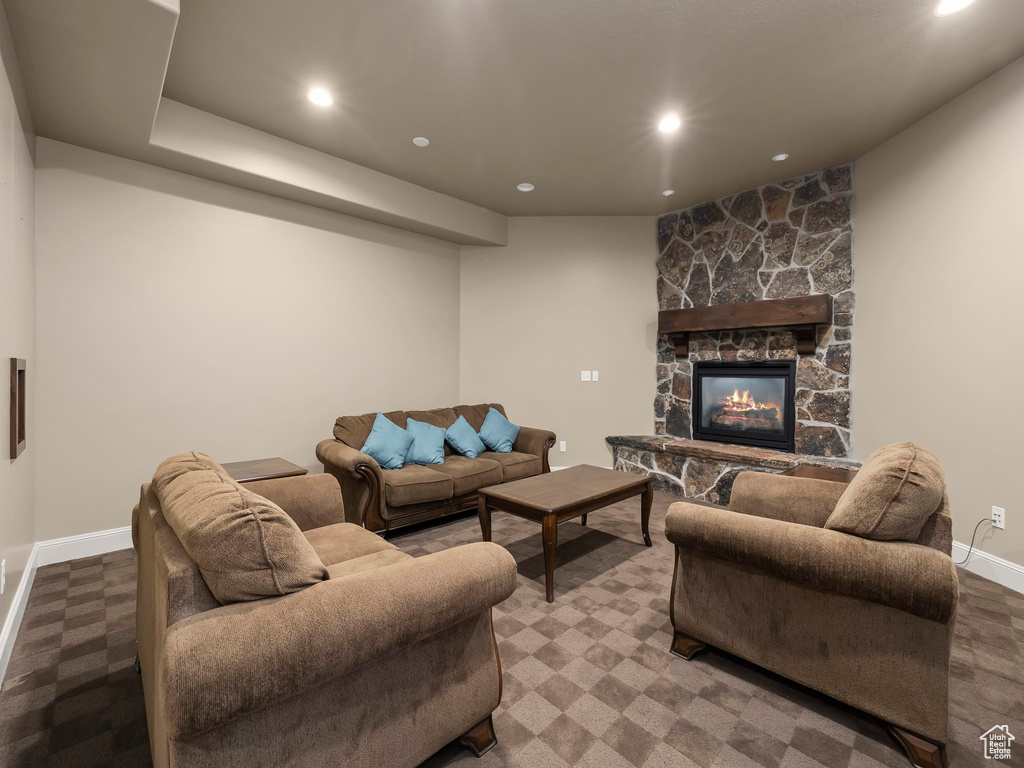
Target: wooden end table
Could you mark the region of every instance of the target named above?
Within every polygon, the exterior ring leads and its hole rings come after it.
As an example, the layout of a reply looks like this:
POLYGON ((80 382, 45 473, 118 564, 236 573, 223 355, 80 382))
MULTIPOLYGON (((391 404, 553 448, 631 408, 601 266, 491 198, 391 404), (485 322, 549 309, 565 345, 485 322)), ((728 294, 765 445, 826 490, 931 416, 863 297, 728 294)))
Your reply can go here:
POLYGON ((279 457, 227 463, 221 465, 232 479, 240 483, 304 475, 308 473, 307 469, 279 457))
POLYGON ((652 546, 649 531, 649 521, 653 497, 653 487, 651 478, 587 465, 574 467, 479 489, 478 512, 484 542, 491 540, 490 510, 500 510, 541 524, 545 570, 547 603, 554 602, 554 573, 558 523, 580 516, 582 524, 586 525, 587 514, 636 495, 641 495, 641 529, 645 546, 652 546))

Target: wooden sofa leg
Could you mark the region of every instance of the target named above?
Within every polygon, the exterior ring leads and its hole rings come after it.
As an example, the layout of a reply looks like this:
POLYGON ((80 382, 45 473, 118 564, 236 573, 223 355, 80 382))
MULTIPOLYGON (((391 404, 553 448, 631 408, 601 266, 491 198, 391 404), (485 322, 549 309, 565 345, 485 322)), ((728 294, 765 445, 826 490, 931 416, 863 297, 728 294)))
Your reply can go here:
POLYGON ((488 717, 470 729, 460 737, 459 742, 473 752, 476 757, 481 757, 493 748, 497 743, 496 737, 493 726, 492 717, 488 717))
POLYGON ((948 760, 945 746, 937 744, 907 732, 893 725, 889 725, 890 732, 900 745, 912 764, 920 768, 948 768, 948 760))
POLYGON ((675 631, 673 642, 671 648, 671 653, 684 659, 689 660, 695 655, 706 648, 706 644, 679 631, 675 631))

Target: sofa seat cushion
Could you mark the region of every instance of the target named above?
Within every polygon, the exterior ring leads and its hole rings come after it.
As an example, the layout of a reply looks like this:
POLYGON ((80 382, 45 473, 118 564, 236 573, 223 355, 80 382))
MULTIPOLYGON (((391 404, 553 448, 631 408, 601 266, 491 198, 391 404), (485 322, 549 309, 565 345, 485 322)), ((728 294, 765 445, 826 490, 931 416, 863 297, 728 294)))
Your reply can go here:
MULTIPOLYGON (((388 505, 396 507, 425 502, 445 500, 453 497, 453 485, 450 477, 434 469, 419 465, 408 465, 398 470, 381 470, 385 486, 385 499, 388 505)), ((440 471, 444 465, 431 465, 440 471)))
POLYGON ((501 465, 494 460, 453 455, 447 457, 442 465, 431 465, 430 470, 450 477, 453 484, 453 495, 458 496, 473 492, 483 487, 500 484, 503 480, 501 465))
POLYGON ((308 530, 304 534, 319 558, 328 569, 336 564, 382 552, 397 551, 396 547, 378 535, 358 525, 346 522, 334 524, 308 530))
POLYGON ((928 519, 941 507, 945 492, 944 474, 937 458, 933 453, 913 443, 903 442, 884 446, 869 456, 840 498, 824 527, 865 538, 888 541, 917 541, 928 519))
POLYGON ((222 604, 254 600, 296 592, 326 579, 327 571, 317 554, 294 521, 277 505, 240 485, 229 477, 220 465, 202 453, 191 452, 168 459, 159 466, 153 478, 163 515, 190 558, 196 563, 213 596, 222 604))
POLYGON ((376 552, 337 563, 328 567, 328 572, 330 579, 337 579, 362 572, 376 569, 409 559, 412 559, 411 556, 396 549, 376 552))
POLYGON ((541 474, 542 470, 542 462, 540 457, 532 454, 513 451, 506 453, 500 453, 489 451, 480 455, 480 458, 498 462, 502 468, 502 482, 507 482, 525 477, 541 474))

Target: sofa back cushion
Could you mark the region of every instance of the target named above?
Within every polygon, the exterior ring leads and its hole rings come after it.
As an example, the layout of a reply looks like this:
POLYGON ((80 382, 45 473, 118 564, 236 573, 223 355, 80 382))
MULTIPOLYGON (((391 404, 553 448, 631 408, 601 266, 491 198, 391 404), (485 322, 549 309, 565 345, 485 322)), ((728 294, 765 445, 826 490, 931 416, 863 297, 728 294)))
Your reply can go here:
POLYGON ((937 458, 933 453, 913 443, 905 442, 884 446, 870 456, 846 489, 824 527, 875 540, 916 541, 929 518, 941 508, 945 490, 944 475, 937 458))
POLYGON ((190 558, 195 562, 212 594, 222 604, 259 599, 291 593, 313 585, 328 578, 327 570, 295 522, 276 505, 233 481, 219 464, 203 454, 192 452, 169 458, 158 467, 153 480, 163 514, 190 558))
POLYGON ((470 425, 475 431, 479 432, 490 409, 493 408, 504 416, 507 416, 502 405, 497 403, 490 404, 467 405, 461 405, 455 406, 454 410, 457 415, 463 416, 470 425))
MULTIPOLYGON (((333 431, 334 437, 338 440, 355 449, 360 451, 369 436, 374 424, 378 412, 374 412, 355 416, 344 416, 337 418, 333 431)), ((404 429, 406 425, 406 412, 398 411, 384 412, 384 416, 398 426, 404 429)))

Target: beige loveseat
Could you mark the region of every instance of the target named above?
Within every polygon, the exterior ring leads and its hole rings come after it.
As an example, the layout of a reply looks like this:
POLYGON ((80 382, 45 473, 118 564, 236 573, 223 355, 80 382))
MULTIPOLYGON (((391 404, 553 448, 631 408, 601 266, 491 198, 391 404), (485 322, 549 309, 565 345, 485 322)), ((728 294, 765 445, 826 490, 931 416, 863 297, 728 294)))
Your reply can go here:
MULTIPOLYGON (((900 535, 899 493, 919 490, 928 480, 893 464, 882 468, 896 482, 876 493, 870 487, 872 478, 857 476, 858 490, 842 482, 750 472, 739 473, 733 486, 729 509, 685 502, 673 503, 666 516, 666 535, 677 551, 670 609, 675 633, 672 651, 688 659, 708 643, 883 719, 917 766, 945 766, 950 652, 959 598, 957 574, 950 556, 952 539, 949 502, 940 479, 930 481, 933 485, 914 540, 879 540, 834 529, 836 518, 830 519, 848 489, 854 489, 854 507, 847 510, 847 525, 863 526, 866 533, 891 539, 900 535)), ((860 472, 870 473, 873 456, 860 472)))
MULTIPOLYGON (((334 426, 334 439, 321 441, 315 450, 326 471, 337 478, 345 498, 347 519, 370 530, 388 532, 396 528, 477 507, 477 489, 550 471, 547 454, 555 441, 555 433, 522 426, 510 453, 485 452, 475 459, 456 455, 445 442, 444 464, 426 466, 409 464, 398 470, 382 469, 374 459, 361 451, 372 428, 376 412, 362 415, 338 417, 334 426)), ((461 415, 478 433, 491 406, 506 416, 502 404, 460 405, 424 411, 390 411, 383 415, 404 429, 409 418, 444 428, 450 427, 461 415)))
POLYGON ((153 764, 158 768, 255 768, 275 766, 415 766, 456 737, 479 754, 495 743, 490 716, 501 698, 501 670, 491 622, 491 607, 508 597, 516 587, 516 561, 500 546, 478 542, 414 559, 361 527, 345 522, 342 498, 335 478, 321 474, 237 485, 202 453, 178 456, 178 477, 168 476, 164 462, 151 484, 144 485, 133 515, 133 538, 138 555, 137 638, 153 764), (238 538, 243 547, 226 547, 225 531, 238 538), (221 598, 233 591, 236 598, 267 596, 222 604, 221 598))

